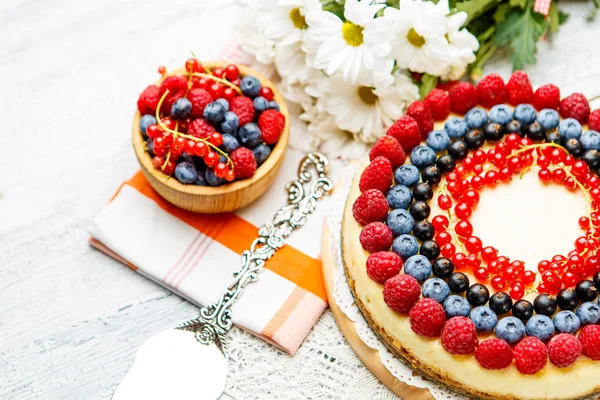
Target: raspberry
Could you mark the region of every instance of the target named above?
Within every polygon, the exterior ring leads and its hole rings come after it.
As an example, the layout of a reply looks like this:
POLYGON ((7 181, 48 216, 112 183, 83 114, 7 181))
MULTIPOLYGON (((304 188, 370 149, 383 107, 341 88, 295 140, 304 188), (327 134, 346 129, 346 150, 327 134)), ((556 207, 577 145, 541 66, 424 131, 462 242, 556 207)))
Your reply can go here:
POLYGON ((419 127, 416 121, 411 116, 403 116, 393 124, 391 125, 387 131, 387 135, 391 136, 398 140, 405 152, 410 152, 415 147, 419 145, 421 141, 421 137, 419 127))
POLYGON ((370 255, 367 259, 366 264, 367 273, 372 280, 378 283, 383 284, 389 279, 399 274, 403 264, 399 255, 391 251, 381 251, 370 255))
POLYGON ((513 350, 517 369, 524 374, 534 374, 544 368, 547 362, 547 348, 541 340, 533 336, 526 337, 517 344, 513 350))
POLYGON ((587 325, 580 330, 578 337, 582 346, 582 353, 589 358, 593 360, 600 360, 600 325, 587 325))
POLYGON ((285 124, 285 117, 278 111, 274 109, 269 109, 261 113, 258 121, 258 125, 261 132, 261 137, 263 141, 267 144, 273 144, 277 142, 284 128, 285 124))
POLYGON ((236 178, 248 178, 254 175, 257 165, 254 157, 254 153, 249 149, 244 147, 240 147, 228 155, 232 161, 234 166, 234 170, 236 178))
POLYGON ((230 103, 230 111, 234 113, 238 116, 239 120, 239 125, 242 126, 254 120, 254 114, 255 112, 252 99, 244 96, 236 96, 230 103))
POLYGON ((393 182, 393 175, 392 166, 389 160, 383 156, 379 156, 372 161, 362 173, 359 184, 359 189, 363 192, 369 189, 377 189, 385 193, 389 189, 393 182))
POLYGON ((509 344, 504 340, 497 338, 489 338, 480 343, 475 353, 475 356, 480 365, 487 369, 499 370, 507 367, 512 363, 513 357, 513 352, 509 344))
POLYGON ((452 89, 449 93, 451 105, 451 110, 456 113, 461 114, 465 114, 467 111, 476 106, 477 102, 477 91, 473 85, 467 82, 461 82, 452 89))
POLYGON ((410 324, 413 331, 420 335, 428 337, 433 337, 438 335, 442 329, 446 320, 443 308, 437 301, 429 298, 422 298, 412 307, 409 313, 410 324))
POLYGON ((449 95, 447 91, 440 89, 436 88, 431 91, 425 96, 424 101, 427 106, 431 111, 434 120, 439 121, 443 121, 449 116, 450 112, 450 99, 449 95))
POLYGON ((423 101, 418 100, 414 102, 408 107, 407 111, 407 115, 413 118, 418 124, 421 136, 424 141, 429 133, 432 129, 433 131, 434 123, 433 117, 431 111, 423 101))
POLYGON ((479 103, 485 107, 490 108, 495 105, 505 103, 507 95, 504 81, 500 75, 496 74, 489 74, 478 83, 476 87, 479 103))
POLYGON ((391 246, 394 238, 391 230, 388 226, 381 222, 372 222, 364 227, 360 235, 360 242, 363 248, 368 251, 373 253, 388 250, 391 246))
POLYGON ((475 326, 472 320, 466 317, 457 316, 452 318, 445 323, 442 333, 442 345, 450 354, 461 354, 461 355, 473 353, 475 351, 478 344, 478 340, 475 326))
POLYGON ((215 128, 211 125, 201 118, 198 118, 191 122, 188 128, 187 133, 195 137, 203 139, 210 137, 212 133, 216 132, 215 128))
POLYGON ((212 98, 210 94, 206 90, 199 88, 194 89, 190 90, 187 96, 188 100, 192 103, 192 110, 190 114, 191 118, 198 118, 202 117, 205 106, 211 102, 212 102, 212 98))
POLYGON ((597 109, 591 113, 589 117, 588 122, 589 127, 591 130, 600 131, 600 109, 597 109))
POLYGON ((552 84, 548 84, 538 88, 535 92, 533 102, 534 107, 539 111, 546 108, 553 109, 558 109, 560 102, 560 91, 558 87, 552 84))
POLYGON ((514 71, 506 86, 506 89, 508 93, 508 103, 515 106, 524 103, 530 103, 533 101, 534 95, 532 86, 528 76, 524 71, 514 71))
POLYGON ((374 160, 377 156, 382 156, 389 160, 391 164, 394 169, 405 163, 406 155, 402 147, 398 141, 392 136, 384 135, 377 141, 369 153, 370 161, 374 160))
POLYGON ((385 220, 388 214, 389 208, 385 195, 380 191, 376 189, 370 189, 361 194, 355 201, 353 205, 353 215, 356 221, 362 225, 366 225, 372 222, 385 220))
POLYGON ((160 98, 160 89, 154 85, 150 85, 141 93, 137 102, 137 106, 139 111, 142 115, 146 114, 150 114, 154 115, 160 98))
POLYGON ((173 76, 169 76, 164 79, 161 83, 160 88, 161 96, 168 89, 171 93, 176 92, 186 92, 188 83, 184 76, 174 75, 173 76))
POLYGON ((397 312, 406 313, 410 311, 411 309, 420 298, 421 289, 417 280, 412 276, 405 274, 399 274, 386 280, 384 285, 383 294, 385 303, 392 309, 397 312))
POLYGON ((550 361, 559 368, 567 367, 574 363, 582 351, 582 346, 579 340, 574 335, 563 333, 552 338, 548 344, 548 350, 550 361))
POLYGON ((573 118, 577 120, 582 124, 584 124, 587 122, 590 112, 590 107, 588 101, 583 94, 579 93, 575 93, 563 99, 560 104, 560 114, 562 118, 573 118))

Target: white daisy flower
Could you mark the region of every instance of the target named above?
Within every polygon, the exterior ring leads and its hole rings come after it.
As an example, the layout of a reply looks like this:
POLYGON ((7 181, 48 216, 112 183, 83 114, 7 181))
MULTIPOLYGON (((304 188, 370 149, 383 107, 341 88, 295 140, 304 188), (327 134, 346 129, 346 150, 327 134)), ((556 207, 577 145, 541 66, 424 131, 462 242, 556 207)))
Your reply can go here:
POLYGON ((306 59, 307 55, 302 49, 302 42, 296 42, 285 45, 280 43, 276 43, 275 50, 274 63, 279 75, 286 78, 290 83, 301 82, 306 82, 313 68, 308 63, 306 59))
POLYGON ((346 0, 344 12, 345 22, 333 13, 317 9, 311 11, 305 16, 309 26, 306 32, 308 38, 318 46, 314 60, 314 67, 325 70, 328 75, 332 75, 339 71, 347 81, 356 82, 362 69, 378 71, 385 69, 385 58, 391 50, 390 41, 393 35, 388 21, 384 18, 374 18, 376 13, 385 5, 371 5, 369 0, 346 0))
POLYGON ((262 14, 258 19, 259 25, 264 26, 263 33, 267 38, 282 44, 286 45, 301 41, 303 31, 308 27, 305 17, 307 12, 313 9, 320 8, 320 4, 318 0, 278 0, 276 4, 265 8, 262 14))
POLYGON ((315 149, 326 155, 332 161, 335 159, 348 160, 357 159, 363 156, 368 151, 369 146, 365 143, 355 139, 354 135, 350 132, 339 129, 335 123, 328 114, 324 114, 321 118, 316 120, 308 125, 307 131, 311 139, 311 143, 315 149))
POLYGON ((263 35, 262 31, 262 27, 257 21, 263 10, 257 3, 249 2, 248 6, 240 12, 242 16, 239 20, 234 35, 234 40, 239 44, 243 51, 254 56, 257 61, 262 64, 272 64, 275 56, 274 42, 263 35))
POLYGON ((399 67, 409 69, 414 72, 427 73, 438 76, 443 68, 448 64, 450 57, 450 47, 444 35, 446 34, 445 25, 446 21, 445 14, 440 8, 436 8, 433 2, 418 0, 400 0, 400 9, 387 7, 384 12, 384 18, 392 21, 395 38, 392 44, 392 55, 396 60, 399 67))

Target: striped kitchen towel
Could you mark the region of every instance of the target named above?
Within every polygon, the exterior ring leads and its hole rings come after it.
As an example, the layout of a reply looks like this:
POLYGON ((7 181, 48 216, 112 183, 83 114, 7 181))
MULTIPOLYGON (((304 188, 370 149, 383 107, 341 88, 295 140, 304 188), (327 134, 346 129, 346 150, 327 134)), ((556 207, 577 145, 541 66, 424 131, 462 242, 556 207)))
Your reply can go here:
MULTIPOLYGON (((303 154, 290 149, 272 187, 255 203, 235 213, 209 215, 187 212, 168 203, 155 192, 140 172, 123 184, 110 202, 94 221, 91 230, 91 245, 122 262, 131 268, 197 305, 205 305, 216 300, 240 265, 240 254, 247 249, 257 235, 257 227, 271 220, 276 209, 285 204, 287 194, 284 188, 288 181, 296 179, 296 171, 303 154)), ((268 261, 257 282, 247 286, 239 301, 233 307, 233 322, 290 353, 294 354, 312 327, 326 308, 327 300, 319 259, 322 227, 325 215, 326 204, 319 204, 314 214, 309 217, 306 225, 291 235, 284 246, 268 261)))

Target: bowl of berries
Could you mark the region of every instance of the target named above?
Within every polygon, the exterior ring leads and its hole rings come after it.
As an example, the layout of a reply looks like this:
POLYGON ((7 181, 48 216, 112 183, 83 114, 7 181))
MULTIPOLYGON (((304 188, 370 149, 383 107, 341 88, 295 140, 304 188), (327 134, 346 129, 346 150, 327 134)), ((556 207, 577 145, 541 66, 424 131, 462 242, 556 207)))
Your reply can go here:
POLYGON ((191 58, 183 68, 168 72, 160 66, 161 79, 155 84, 148 86, 139 97, 133 123, 133 146, 143 173, 154 189, 169 202, 185 210, 202 213, 217 213, 233 211, 247 205, 263 194, 270 185, 282 163, 289 136, 289 114, 283 98, 270 80, 248 67, 220 62, 202 62, 191 58))

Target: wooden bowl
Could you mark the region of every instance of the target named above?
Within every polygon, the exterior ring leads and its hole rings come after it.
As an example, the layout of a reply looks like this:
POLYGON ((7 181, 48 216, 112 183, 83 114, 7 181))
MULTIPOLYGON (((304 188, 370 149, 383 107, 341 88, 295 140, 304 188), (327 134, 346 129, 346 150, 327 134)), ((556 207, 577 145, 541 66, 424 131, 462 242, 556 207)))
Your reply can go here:
MULTIPOLYGON (((241 75, 252 75, 259 79, 262 86, 270 87, 274 93, 274 99, 278 104, 286 122, 281 137, 272 150, 270 155, 251 178, 232 182, 217 187, 203 186, 198 186, 191 184, 183 184, 173 177, 167 175, 153 166, 150 155, 145 151, 145 141, 139 129, 140 112, 136 111, 133 121, 132 134, 132 140, 134 149, 143 174, 154 189, 164 198, 171 203, 185 210, 201 213, 218 213, 234 211, 251 203, 264 193, 271 184, 282 163, 288 145, 290 123, 288 110, 282 96, 273 83, 262 75, 252 69, 242 65, 238 65, 241 75)), ((227 62, 208 62, 202 64, 210 69, 227 66, 227 62)), ((183 68, 174 72, 184 72, 183 68)))

